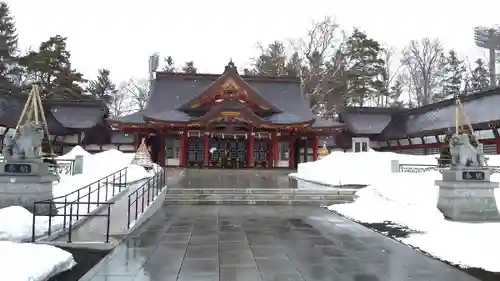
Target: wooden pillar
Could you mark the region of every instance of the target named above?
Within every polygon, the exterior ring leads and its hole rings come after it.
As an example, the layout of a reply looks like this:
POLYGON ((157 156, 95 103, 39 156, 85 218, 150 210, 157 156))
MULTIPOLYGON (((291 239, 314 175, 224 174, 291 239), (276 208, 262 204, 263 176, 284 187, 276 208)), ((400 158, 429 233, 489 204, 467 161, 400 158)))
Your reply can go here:
POLYGON ((251 132, 249 136, 248 149, 248 162, 247 167, 254 167, 254 132, 251 132))
POLYGON ((179 163, 179 167, 185 167, 186 161, 187 149, 187 134, 186 132, 182 132, 180 136, 180 148, 179 163))
POLYGON ((209 153, 210 137, 209 132, 205 132, 204 135, 204 163, 204 167, 208 167, 209 165, 209 153))
POLYGON ((140 135, 140 133, 138 129, 137 130, 136 132, 135 130, 134 137, 134 144, 135 150, 137 150, 141 142, 140 135))
POLYGON ((290 138, 289 147, 289 168, 294 168, 295 164, 295 144, 296 138, 295 136, 291 136, 290 138))
POLYGON ((267 141, 267 160, 266 158, 267 163, 266 168, 274 167, 273 166, 273 146, 274 134, 272 137, 271 135, 267 141))
POLYGON ((160 145, 158 159, 158 164, 162 166, 165 166, 165 160, 166 156, 165 151, 165 136, 164 132, 160 131, 160 135, 159 133, 160 139, 160 145))
POLYGON ((316 161, 318 158, 318 147, 319 143, 318 142, 318 137, 315 133, 314 137, 313 146, 313 161, 316 161))
POLYGON ((278 167, 279 159, 279 152, 280 154, 279 147, 279 138, 277 134, 278 133, 275 133, 273 138, 272 141, 273 158, 274 162, 273 166, 276 167, 278 167))

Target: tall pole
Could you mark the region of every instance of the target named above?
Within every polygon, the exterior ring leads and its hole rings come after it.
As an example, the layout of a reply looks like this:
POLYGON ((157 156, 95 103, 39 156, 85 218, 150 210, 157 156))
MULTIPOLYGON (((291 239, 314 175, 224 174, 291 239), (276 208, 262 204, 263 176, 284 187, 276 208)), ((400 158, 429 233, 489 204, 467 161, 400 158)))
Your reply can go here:
POLYGON ((479 47, 483 48, 488 49, 489 53, 489 60, 490 82, 490 86, 494 87, 497 86, 496 74, 495 59, 496 51, 500 49, 500 28, 496 29, 495 28, 481 27, 475 27, 474 30, 474 36, 475 44, 479 47))

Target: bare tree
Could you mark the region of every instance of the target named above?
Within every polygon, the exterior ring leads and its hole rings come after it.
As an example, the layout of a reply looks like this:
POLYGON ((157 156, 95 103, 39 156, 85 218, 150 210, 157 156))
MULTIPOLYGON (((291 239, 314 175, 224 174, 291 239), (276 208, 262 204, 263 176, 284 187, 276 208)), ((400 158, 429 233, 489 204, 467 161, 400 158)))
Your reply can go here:
POLYGON ((403 64, 399 62, 396 66, 396 62, 393 59, 396 49, 393 47, 388 47, 388 46, 382 49, 382 58, 384 62, 385 69, 384 70, 384 76, 382 80, 384 84, 384 88, 388 90, 384 95, 377 95, 373 97, 377 99, 374 103, 375 103, 377 107, 387 107, 391 106, 391 103, 395 103, 399 97, 394 95, 391 91, 391 87, 396 86, 395 83, 399 84, 403 81, 403 77, 401 69, 403 66, 403 64))
POLYGON ((145 79, 141 79, 131 78, 124 86, 123 90, 129 97, 131 101, 132 106, 139 110, 144 110, 146 106, 147 102, 149 98, 150 88, 150 84, 149 80, 145 79))
POLYGON ((304 37, 290 40, 291 47, 298 56, 299 61, 297 72, 301 80, 304 91, 308 98, 312 101, 311 108, 313 111, 321 115, 327 115, 330 110, 326 104, 325 98, 331 100, 327 103, 337 103, 332 95, 334 87, 330 87, 331 79, 337 72, 341 70, 346 61, 342 51, 346 37, 344 32, 340 29, 337 23, 331 17, 327 17, 318 22, 313 22, 312 26, 304 37))
POLYGON ((120 85, 120 87, 109 95, 108 105, 110 113, 110 118, 115 119, 124 115, 131 113, 131 100, 128 94, 124 89, 124 85, 120 85))
POLYGON ((442 45, 438 39, 425 38, 419 41, 412 40, 404 49, 402 53, 402 63, 407 74, 407 78, 406 85, 416 106, 421 106, 429 104, 435 101, 437 95, 442 89, 442 58, 444 54, 442 45))

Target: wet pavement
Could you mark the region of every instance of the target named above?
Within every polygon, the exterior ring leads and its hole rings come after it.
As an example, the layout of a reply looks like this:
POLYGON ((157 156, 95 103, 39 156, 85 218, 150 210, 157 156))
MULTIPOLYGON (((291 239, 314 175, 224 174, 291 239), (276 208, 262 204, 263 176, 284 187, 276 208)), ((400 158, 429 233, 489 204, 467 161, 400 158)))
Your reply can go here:
POLYGON ((478 280, 461 271, 419 253, 390 239, 319 207, 308 206, 215 206, 164 205, 144 226, 116 248, 103 262, 80 281, 168 281, 173 280, 184 281, 211 280, 232 281, 279 281, 283 280, 356 281, 469 281, 478 280))

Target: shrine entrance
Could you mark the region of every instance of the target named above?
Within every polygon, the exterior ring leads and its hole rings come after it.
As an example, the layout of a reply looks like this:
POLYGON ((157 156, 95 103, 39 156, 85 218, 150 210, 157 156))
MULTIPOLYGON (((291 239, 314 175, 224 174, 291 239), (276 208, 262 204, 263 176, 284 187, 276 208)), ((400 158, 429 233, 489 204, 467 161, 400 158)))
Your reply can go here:
POLYGON ((236 169, 243 168, 247 167, 247 152, 246 154, 247 140, 242 136, 232 136, 228 137, 220 136, 215 136, 211 139, 209 153, 210 151, 210 163, 211 167, 231 169, 236 169))

